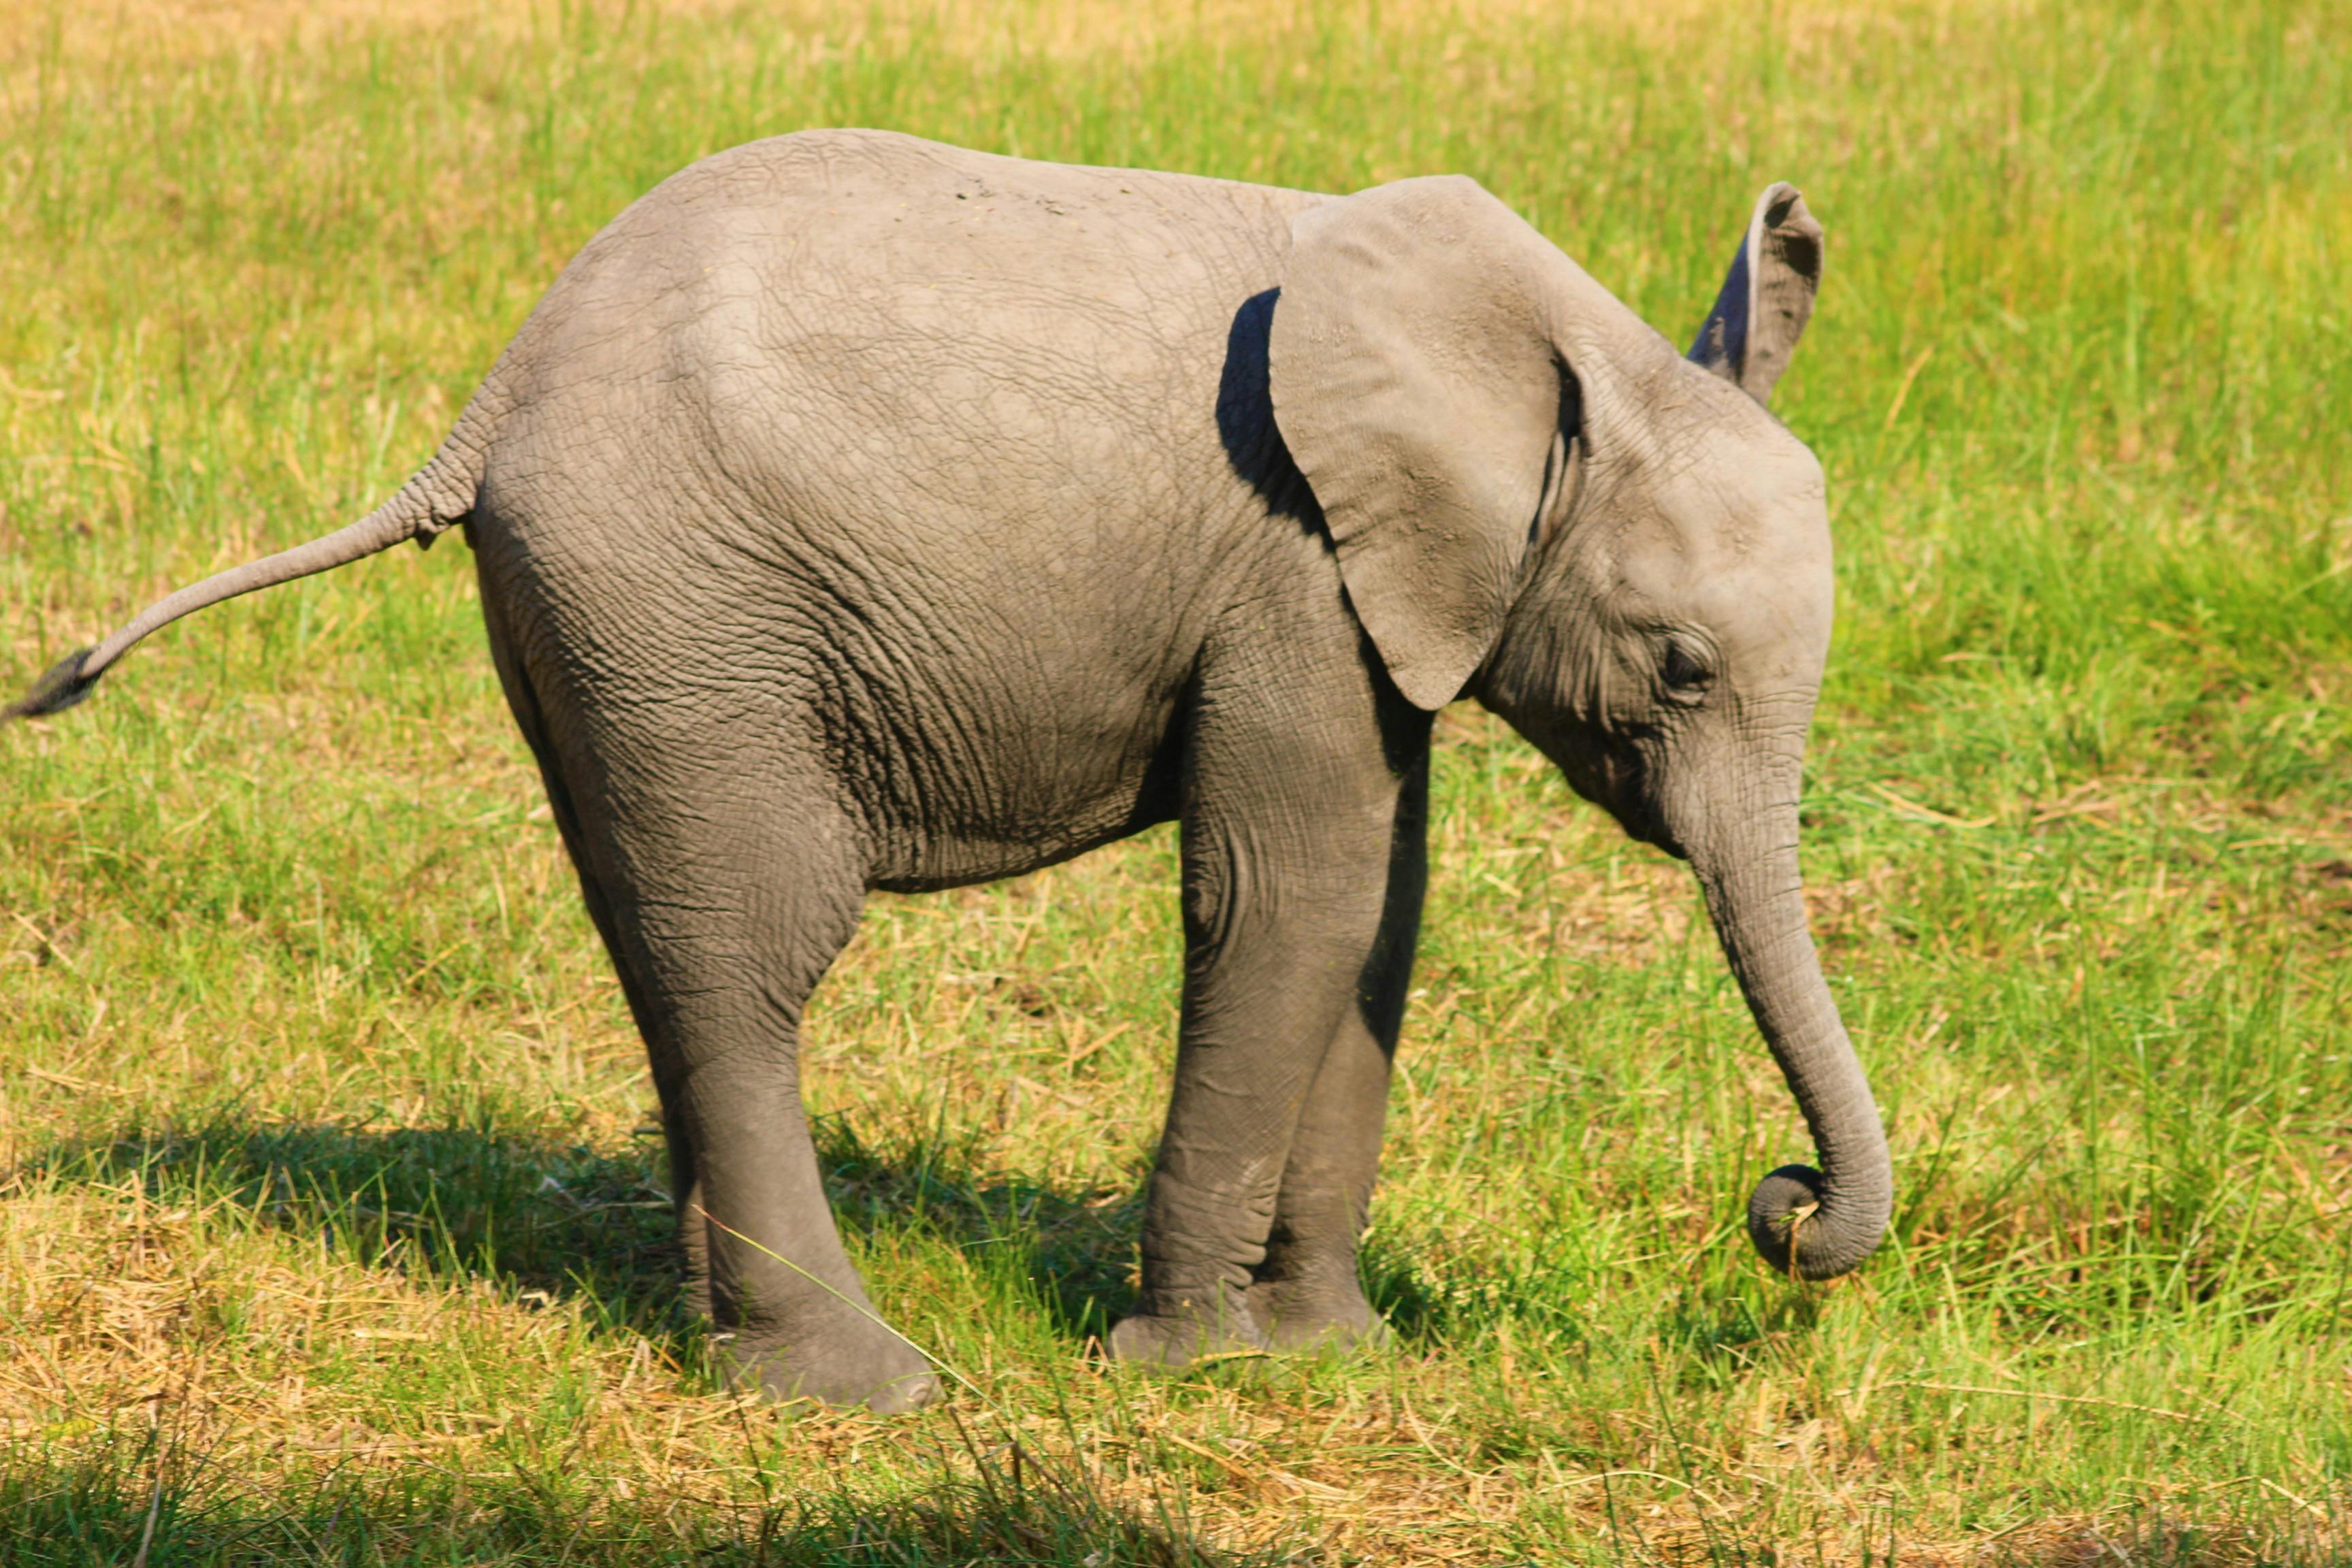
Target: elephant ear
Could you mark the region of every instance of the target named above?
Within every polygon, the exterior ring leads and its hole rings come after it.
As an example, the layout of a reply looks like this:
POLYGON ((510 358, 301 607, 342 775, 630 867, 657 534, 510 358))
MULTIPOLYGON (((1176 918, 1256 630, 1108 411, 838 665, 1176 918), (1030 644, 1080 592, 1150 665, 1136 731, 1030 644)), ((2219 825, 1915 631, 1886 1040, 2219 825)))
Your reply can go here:
POLYGON ((1293 220, 1291 250, 1269 334, 1269 388, 1278 430, 1319 504, 1354 610, 1402 692, 1422 709, 1435 710, 1454 698, 1494 646, 1515 594, 1531 541, 1564 470, 1563 413, 1575 395, 1552 334, 1547 285, 1568 258, 1472 179, 1449 176, 1405 180, 1306 208, 1293 220))
POLYGON ((1822 274, 1825 232, 1810 213, 1798 188, 1780 181, 1769 187, 1759 199, 1722 289, 1687 357, 1765 403, 1786 366, 1811 313, 1822 274))

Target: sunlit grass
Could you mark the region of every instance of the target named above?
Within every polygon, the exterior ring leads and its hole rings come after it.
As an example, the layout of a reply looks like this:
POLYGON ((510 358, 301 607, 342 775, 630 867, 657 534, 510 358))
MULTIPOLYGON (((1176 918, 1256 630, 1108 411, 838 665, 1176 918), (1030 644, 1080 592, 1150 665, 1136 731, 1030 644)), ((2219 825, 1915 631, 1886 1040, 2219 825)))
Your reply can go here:
POLYGON ((770 1417, 715 1395, 677 1304, 642 1059, 487 667, 463 545, 394 555, 173 627, 71 715, 0 733, 1 1562, 416 1562, 1173 1563, 1216 1557, 1339 1561, 2338 1562, 2351 1499, 2352 483, 2352 10, 2310 5, 1438 7, 500 8, 355 0, 350 7, 8 7, 0 18, 0 660, 24 679, 172 584, 358 514, 419 461, 563 259, 624 203, 698 154, 806 124, 881 124, 995 150, 1339 189, 1440 169, 1478 175, 1673 338, 1687 335, 1763 183, 1794 178, 1832 232, 1823 305, 1775 408, 1824 458, 1839 531, 1842 617, 1806 807, 1817 931, 1893 1133, 1901 1194, 1893 1240, 1855 1279, 1807 1289, 1763 1275, 1738 1231, 1748 1184, 1806 1143, 1675 866, 1625 843, 1496 723, 1454 713, 1438 769, 1437 876, 1366 1268, 1400 1342, 1356 1363, 1238 1362, 1166 1384, 1104 1372, 1086 1346, 1129 1291, 1138 1190, 1164 1095, 1177 980, 1172 840, 1160 833, 1005 888, 880 900, 817 1001, 810 1055, 838 1205, 885 1311, 983 1390, 919 1418, 770 1417))

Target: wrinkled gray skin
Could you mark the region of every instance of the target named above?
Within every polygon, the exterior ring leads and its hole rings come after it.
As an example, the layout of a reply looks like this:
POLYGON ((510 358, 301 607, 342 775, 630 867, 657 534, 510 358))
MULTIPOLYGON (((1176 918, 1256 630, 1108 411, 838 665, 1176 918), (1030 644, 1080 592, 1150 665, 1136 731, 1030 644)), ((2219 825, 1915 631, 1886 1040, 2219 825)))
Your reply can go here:
POLYGON ((898 1409, 937 1395, 926 1361, 873 1314, 832 1224, 798 1091, 803 1003, 855 927, 866 889, 935 889, 1023 874, 1171 818, 1181 822, 1186 967, 1175 1086, 1148 1196, 1140 1300, 1110 1337, 1116 1356, 1167 1364, 1224 1350, 1356 1342, 1379 1332, 1355 1270, 1425 880, 1423 829, 1433 710, 1465 695, 1502 714, 1633 835, 1694 864, 1730 964, 1811 1127, 1827 1174, 1791 1166, 1758 1189, 1750 1232, 1776 1268, 1818 1278, 1852 1268, 1878 1241, 1892 1191, 1881 1126, 1809 941, 1796 855, 1800 762, 1832 624, 1831 553, 1819 467, 1760 404, 1811 308, 1821 232, 1787 186, 1766 193, 1690 362, 1472 181, 1414 179, 1339 198, 1159 174, 1029 163, 877 132, 835 131, 759 142, 689 167, 625 212, 559 278, 429 466, 380 511, 333 536, 184 592, 50 675, 15 713, 66 707, 138 636, 196 605, 462 523, 475 552, 495 663, 650 1051, 694 1281, 738 1380, 776 1394, 898 1409))

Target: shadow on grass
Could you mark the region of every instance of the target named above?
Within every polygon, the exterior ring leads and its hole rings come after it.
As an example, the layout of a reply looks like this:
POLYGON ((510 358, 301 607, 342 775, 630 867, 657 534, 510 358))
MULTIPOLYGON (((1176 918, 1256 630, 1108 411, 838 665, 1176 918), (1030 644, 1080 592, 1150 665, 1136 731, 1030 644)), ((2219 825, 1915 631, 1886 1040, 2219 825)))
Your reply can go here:
POLYGON ((1661 1315, 1656 1331, 1662 1342, 1678 1348, 1689 1358, 1692 1375, 1714 1375, 1727 1367, 1753 1367, 1778 1347, 1812 1333, 1820 1322, 1828 1293, 1822 1286, 1807 1284, 1791 1289, 1775 1286, 1758 1296, 1721 1289, 1689 1289, 1678 1294, 1661 1315))
MULTIPOLYGON (((618 1152, 468 1128, 391 1129, 226 1120, 188 1130, 141 1131, 52 1148, 21 1165, 20 1176, 119 1190, 134 1182, 152 1202, 176 1208, 229 1205, 261 1226, 330 1239, 366 1263, 446 1279, 487 1279, 514 1297, 580 1302, 594 1329, 652 1338, 685 1365, 699 1365, 702 1326, 685 1308, 682 1258, 658 1136, 618 1152)), ((840 1116, 816 1121, 818 1152, 836 1220, 853 1246, 916 1238, 980 1259, 1041 1312, 1055 1336, 1075 1350, 1105 1333, 1132 1306, 1143 1183, 1069 1190, 995 1165, 985 1133, 935 1129, 870 1140, 840 1116)), ((1375 1241, 1363 1257, 1370 1300, 1406 1342, 1433 1348, 1492 1318, 1536 1316, 1544 1294, 1506 1280, 1432 1281, 1415 1255, 1375 1241)))
MULTIPOLYGON (((681 1251, 658 1138, 615 1155, 558 1142, 460 1129, 381 1129, 226 1121, 193 1130, 125 1134, 53 1148, 27 1162, 19 1173, 65 1185, 137 1186, 153 1202, 171 1206, 233 1205, 263 1226, 329 1237, 367 1262, 438 1277, 488 1279, 520 1298, 535 1292, 587 1305, 595 1327, 650 1337, 684 1351, 700 1333, 683 1303, 681 1251)), ((819 1152, 837 1220, 851 1240, 924 1237, 969 1257, 994 1248, 1034 1296, 1058 1336, 1076 1345, 1105 1331, 1129 1305, 1140 1192, 1060 1192, 1048 1183, 989 1171, 982 1140, 919 1134, 880 1148, 835 1117, 818 1123, 819 1152)))
POLYGON ((1105 1333, 1132 1306, 1138 1236, 1144 1200, 1140 1176, 1130 1185, 1064 1191, 1049 1183, 992 1169, 984 1134, 930 1131, 884 1143, 865 1140, 844 1118, 827 1117, 817 1124, 817 1143, 836 1218, 846 1235, 866 1238, 890 1233, 929 1235, 970 1258, 996 1250, 1007 1270, 1022 1279, 1059 1337, 1076 1345, 1105 1333))
POLYGON ((785 1568, 931 1568, 983 1562, 1097 1568, 1241 1568, 1266 1554, 1233 1555, 1198 1543, 1175 1506, 1128 1508, 1030 1469, 1024 1476, 981 1455, 973 1475, 892 1497, 862 1496, 848 1489, 730 1505, 687 1496, 617 1498, 559 1463, 536 1463, 519 1454, 509 1474, 458 1474, 428 1465, 359 1473, 331 1467, 258 1489, 164 1441, 127 1435, 63 1454, 26 1445, 0 1458, 0 1568, 137 1562, 150 1568, 320 1563, 404 1564, 434 1563, 763 1564, 785 1568))
POLYGON ((661 1161, 655 1146, 617 1158, 575 1146, 460 1129, 373 1129, 303 1123, 263 1124, 226 1121, 188 1130, 142 1131, 53 1148, 27 1162, 19 1175, 64 1186, 137 1187, 159 1205, 241 1209, 259 1226, 327 1238, 368 1263, 439 1278, 488 1278, 519 1297, 536 1291, 588 1304, 599 1327, 675 1340, 691 1328, 679 1304, 679 1255, 669 1203, 650 1182, 661 1161))
MULTIPOLYGON (((67 1428, 0 1448, 0 1566, 141 1563, 146 1568, 288 1562, 803 1564, 919 1568, 980 1562, 1168 1568, 1261 1561, 1198 1542, 1175 1485, 1118 1499, 1022 1449, 1030 1439, 978 1413, 955 1421, 955 1438, 908 1432, 905 1442, 942 1442, 936 1482, 886 1494, 845 1473, 840 1484, 717 1501, 707 1483, 623 1497, 524 1429, 479 1452, 488 1468, 452 1468, 415 1453, 325 1455, 315 1471, 257 1475, 175 1445, 168 1428, 67 1428)), ((593 1331, 638 1335, 667 1349, 691 1380, 703 1364, 700 1327, 687 1313, 659 1141, 614 1152, 463 1129, 381 1129, 228 1121, 162 1132, 142 1130, 53 1148, 18 1166, 16 1177, 56 1190, 84 1188, 172 1208, 223 1207, 413 1278, 485 1280, 515 1298, 540 1292, 581 1303, 593 1331)), ((883 1152, 831 1121, 819 1129, 828 1187, 845 1232, 883 1245, 912 1237, 973 1252, 996 1247, 1058 1331, 1075 1340, 1099 1331, 1123 1306, 1139 1196, 1114 1192, 1059 1193, 1046 1184, 982 1174, 982 1142, 915 1137, 883 1152)), ((729 1476, 764 1476, 769 1463, 755 1449, 729 1476)))

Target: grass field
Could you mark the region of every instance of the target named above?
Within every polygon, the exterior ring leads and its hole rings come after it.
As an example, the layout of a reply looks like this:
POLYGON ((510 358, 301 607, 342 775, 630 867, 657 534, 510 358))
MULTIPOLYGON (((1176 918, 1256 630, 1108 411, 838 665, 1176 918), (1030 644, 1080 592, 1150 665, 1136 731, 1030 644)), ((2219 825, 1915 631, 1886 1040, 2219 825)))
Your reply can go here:
POLYGON ((1832 233, 1823 303, 1776 408, 1825 462, 1840 550, 1841 624, 1807 788, 1817 931, 1894 1137, 1900 1200, 1891 1240, 1857 1277, 1800 1288, 1762 1270, 1738 1224, 1754 1177, 1809 1148, 1675 865, 1623 841, 1496 722, 1457 709, 1440 757, 1434 889, 1367 1266, 1398 1342, 1358 1360, 1233 1362, 1168 1382, 1105 1368, 1087 1346, 1123 1300, 1174 1027, 1173 840, 1160 833, 1009 886, 876 903, 813 1018, 813 1085, 838 1205, 885 1311, 960 1374, 947 1408, 900 1419, 761 1411, 717 1394, 678 1310, 643 1061, 488 667, 463 544, 394 555, 189 621, 142 648, 88 707, 0 739, 0 1564, 1593 1563, 2215 1564, 2352 1562, 2352 5, 2320 3, 1511 5, 852 7, 70 5, 0 1, 0 672, 20 681, 172 585, 358 515, 418 463, 564 258, 627 200, 700 153, 803 125, 880 124, 999 151, 1340 189, 1436 170, 1476 174, 1672 337, 1690 332, 1762 183, 1796 179, 1832 233))

